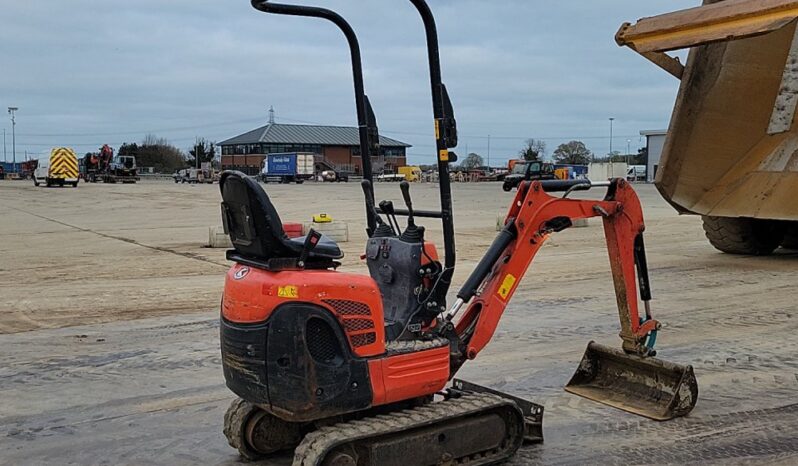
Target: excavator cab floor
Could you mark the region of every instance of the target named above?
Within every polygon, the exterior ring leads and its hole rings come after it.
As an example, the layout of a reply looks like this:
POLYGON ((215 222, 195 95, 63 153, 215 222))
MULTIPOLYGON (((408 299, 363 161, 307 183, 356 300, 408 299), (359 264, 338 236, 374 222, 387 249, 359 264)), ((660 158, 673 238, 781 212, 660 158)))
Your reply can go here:
POLYGON ((679 365, 651 357, 642 357, 626 353, 616 349, 590 342, 576 372, 565 388, 566 391, 625 411, 659 421, 663 421, 686 415, 691 411, 697 402, 698 392, 697 382, 692 366, 679 365))

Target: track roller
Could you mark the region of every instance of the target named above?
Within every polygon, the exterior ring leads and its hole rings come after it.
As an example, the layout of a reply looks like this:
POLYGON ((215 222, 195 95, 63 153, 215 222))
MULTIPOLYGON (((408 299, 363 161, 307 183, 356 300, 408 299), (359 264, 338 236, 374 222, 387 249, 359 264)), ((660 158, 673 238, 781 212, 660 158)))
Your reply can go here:
POLYGON ((278 452, 295 448, 303 440, 300 425, 288 422, 278 418, 260 408, 256 405, 239 398, 233 401, 225 414, 224 421, 224 433, 230 445, 238 450, 242 457, 254 461, 259 460, 278 452))

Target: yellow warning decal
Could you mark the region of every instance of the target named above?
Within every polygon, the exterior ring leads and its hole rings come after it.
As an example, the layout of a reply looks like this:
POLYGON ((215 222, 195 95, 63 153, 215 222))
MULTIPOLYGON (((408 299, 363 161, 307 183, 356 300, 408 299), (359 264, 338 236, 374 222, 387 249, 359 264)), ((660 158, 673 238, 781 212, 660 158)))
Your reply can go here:
POLYGON ((297 286, 293 286, 289 285, 290 286, 282 286, 278 287, 278 296, 282 298, 296 299, 299 297, 298 288, 297 286))
POLYGON ((445 149, 443 150, 441 150, 439 154, 439 160, 444 162, 448 162, 449 160, 449 151, 445 149))
POLYGON ((440 120, 435 120, 435 136, 436 140, 439 140, 440 138, 440 120))
POLYGON ((507 299, 508 295, 509 295, 516 281, 516 277, 511 274, 507 274, 504 279, 499 289, 497 294, 503 299, 507 299))

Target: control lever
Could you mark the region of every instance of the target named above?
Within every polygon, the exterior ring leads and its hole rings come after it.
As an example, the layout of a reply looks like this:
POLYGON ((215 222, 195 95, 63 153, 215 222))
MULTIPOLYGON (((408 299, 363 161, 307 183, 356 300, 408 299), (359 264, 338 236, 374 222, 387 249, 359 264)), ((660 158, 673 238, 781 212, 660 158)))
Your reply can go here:
POLYGON ((416 243, 423 242, 424 234, 424 228, 416 226, 414 219, 414 212, 410 195, 410 184, 406 181, 401 181, 400 187, 408 212, 407 227, 400 237, 401 240, 410 243, 416 243))
POLYGON ((414 213, 412 205, 412 201, 410 195, 410 184, 406 181, 402 181, 400 184, 400 188, 402 192, 403 198, 408 210, 408 220, 407 218, 408 225, 409 229, 411 225, 415 227, 414 218, 414 213))
POLYGON ((388 221, 389 225, 393 229, 395 234, 398 235, 401 233, 401 228, 395 215, 395 211, 393 201, 385 200, 380 202, 379 206, 381 211, 386 214, 388 221))
POLYGON ((376 231, 368 231, 369 237, 378 236, 394 236, 393 227, 385 224, 374 204, 372 192, 372 186, 370 180, 363 180, 361 184, 365 197, 366 206, 367 210, 374 213, 376 223, 378 224, 376 231))

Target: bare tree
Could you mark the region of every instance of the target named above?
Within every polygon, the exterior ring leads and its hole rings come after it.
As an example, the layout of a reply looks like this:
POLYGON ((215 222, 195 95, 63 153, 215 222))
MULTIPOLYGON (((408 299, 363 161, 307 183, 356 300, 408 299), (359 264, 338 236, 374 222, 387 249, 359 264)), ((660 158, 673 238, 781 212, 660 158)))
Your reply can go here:
POLYGON ((577 164, 582 165, 590 163, 593 154, 582 141, 571 141, 567 143, 559 145, 553 154, 556 161, 560 163, 571 164, 577 164))
POLYGON ((482 156, 476 153, 469 153, 467 157, 463 161, 460 165, 463 169, 471 169, 480 167, 484 165, 484 160, 482 156))
POLYGON ((536 139, 529 139, 525 141, 525 145, 521 151, 520 150, 519 156, 525 160, 530 161, 537 161, 541 160, 545 157, 546 147, 547 147, 545 141, 536 139))
POLYGON ((166 138, 158 137, 153 134, 147 134, 144 138, 141 144, 143 146, 169 146, 170 144, 166 138))

